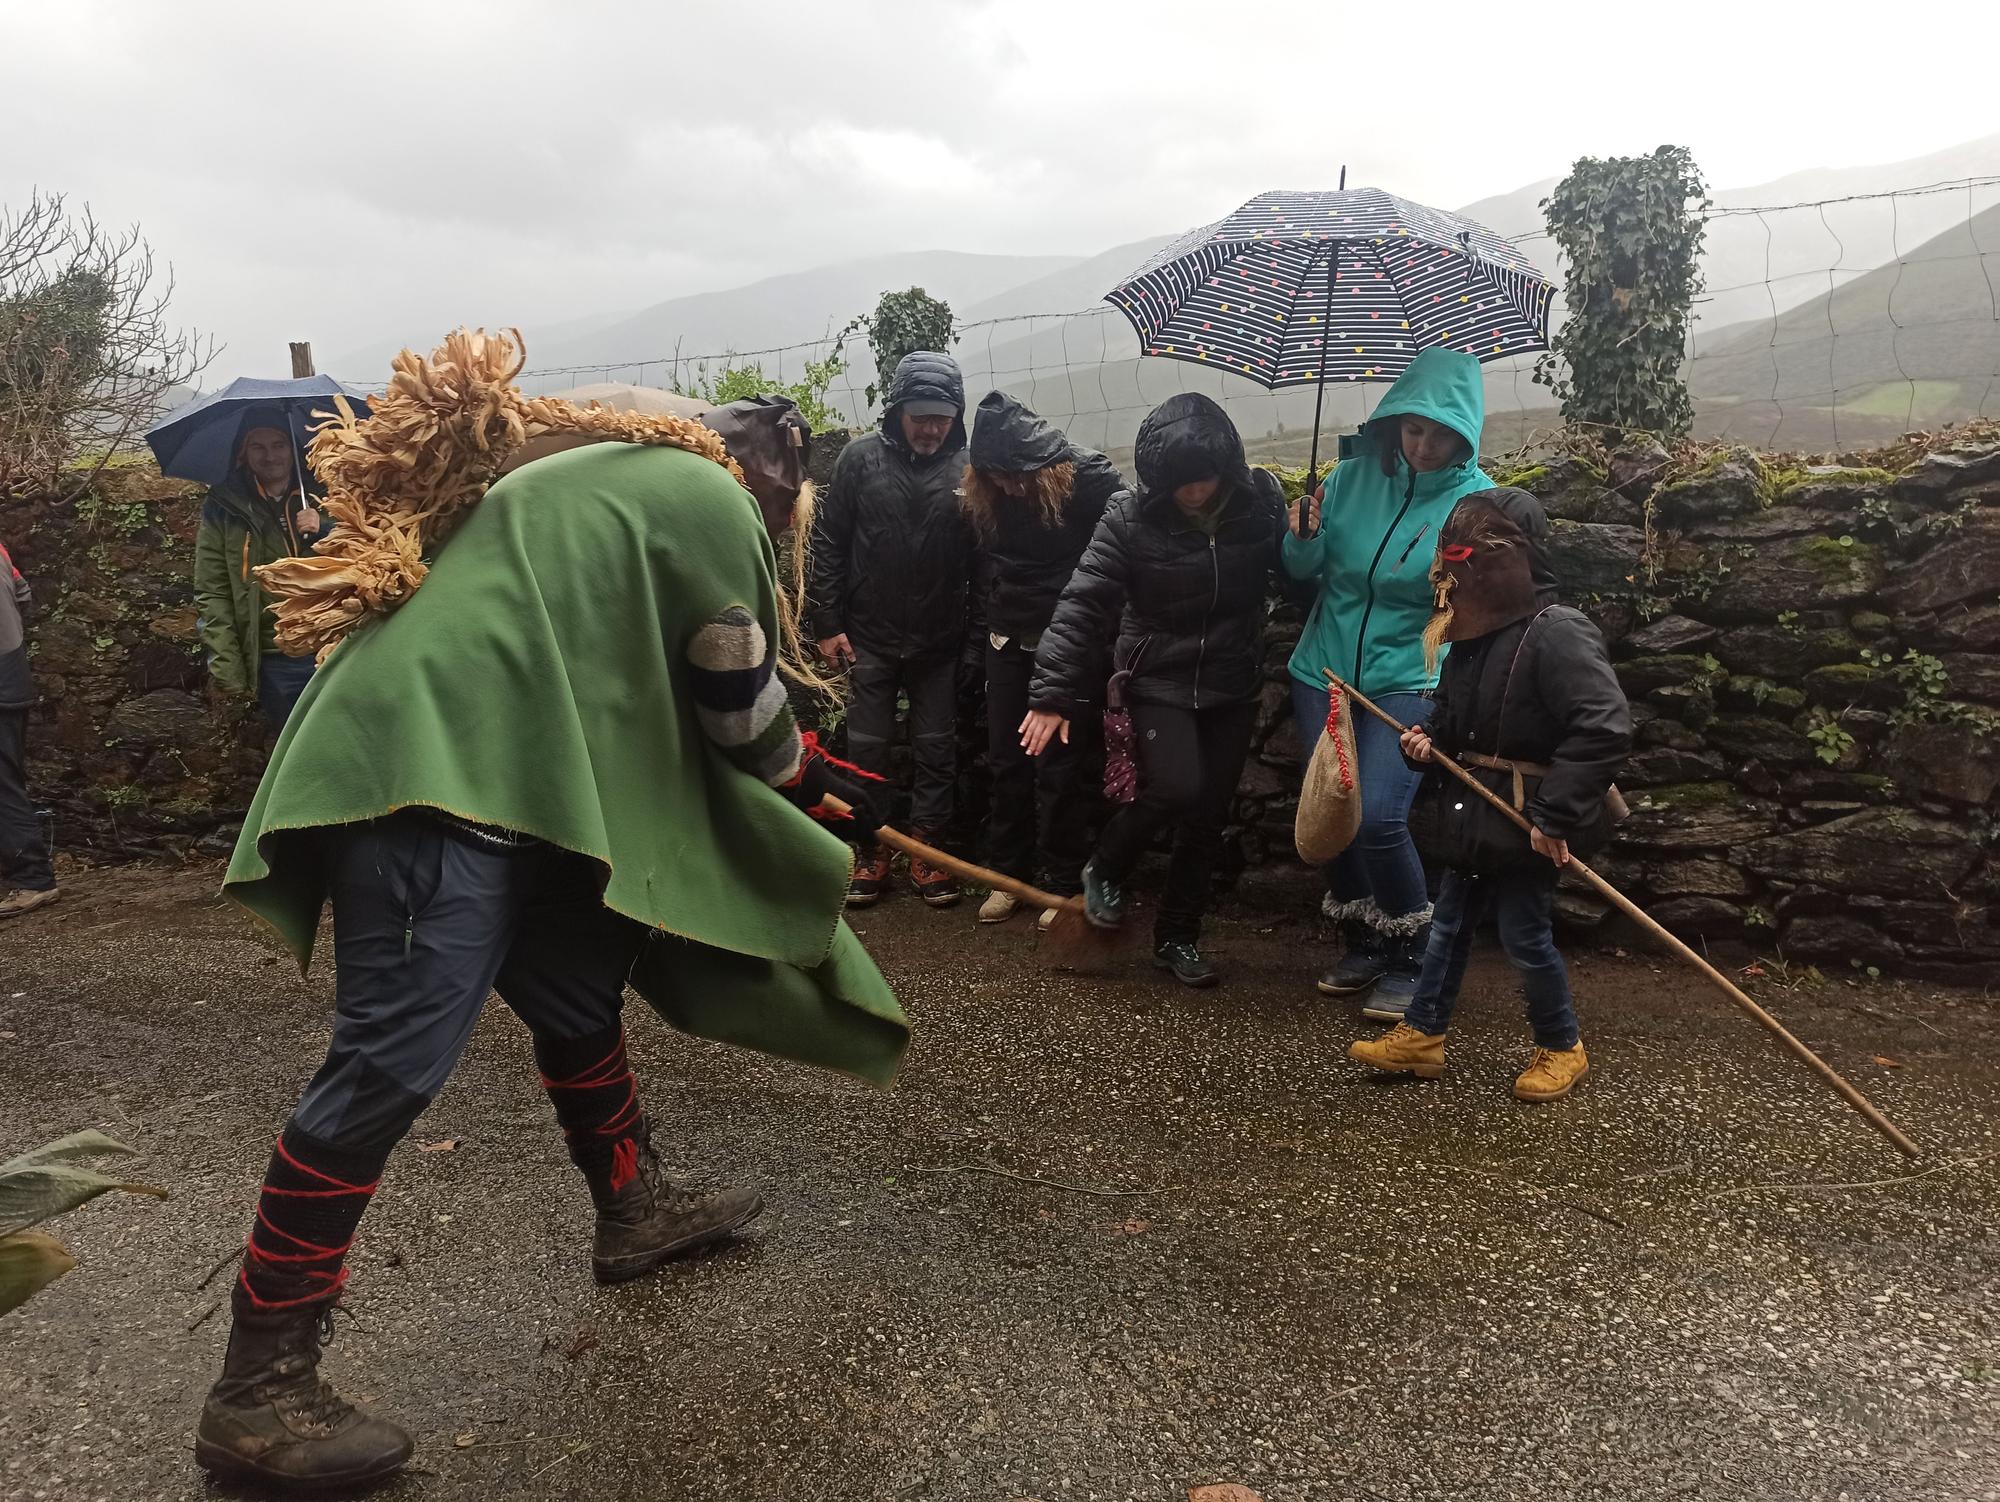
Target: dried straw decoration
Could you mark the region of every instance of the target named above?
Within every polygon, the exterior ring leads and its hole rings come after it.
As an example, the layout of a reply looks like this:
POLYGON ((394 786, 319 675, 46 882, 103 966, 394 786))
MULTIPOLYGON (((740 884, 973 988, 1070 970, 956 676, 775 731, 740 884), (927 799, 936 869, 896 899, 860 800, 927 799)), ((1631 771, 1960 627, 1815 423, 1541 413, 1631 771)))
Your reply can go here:
POLYGON ((308 448, 308 462, 328 491, 321 507, 337 525, 312 555, 275 561, 255 573, 275 602, 277 646, 287 654, 325 656, 355 625, 397 609, 422 584, 427 572, 425 557, 484 495, 511 453, 539 432, 570 432, 602 439, 681 448, 723 467, 741 484, 744 476, 716 433, 689 418, 615 411, 523 395, 513 383, 526 363, 520 334, 459 329, 425 359, 407 349, 396 357, 387 393, 363 420, 339 397, 308 448))

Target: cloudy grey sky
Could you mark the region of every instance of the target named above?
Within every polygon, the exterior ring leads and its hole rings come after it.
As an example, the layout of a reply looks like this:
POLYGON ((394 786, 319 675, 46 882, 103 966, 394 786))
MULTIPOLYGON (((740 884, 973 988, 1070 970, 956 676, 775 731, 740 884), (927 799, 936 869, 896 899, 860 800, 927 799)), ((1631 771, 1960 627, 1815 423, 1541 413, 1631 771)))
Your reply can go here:
POLYGON ((1714 187, 1744 186, 1800 169, 1912 158, 1994 130, 1992 67, 2000 32, 1990 0, 1842 8, 1679 0, 1672 6, 1429 3, 1359 6, 1339 0, 1131 5, 1046 0, 711 5, 344 0, 328 6, 189 0, 0 0, 0 201, 16 205, 34 186, 68 192, 114 222, 138 221, 178 275, 180 316, 228 344, 210 377, 281 372, 289 337, 335 352, 398 336, 424 341, 459 321, 542 323, 626 310, 775 273, 902 248, 1079 255, 1206 221, 1267 187, 1331 187, 1337 174, 1446 207, 1560 174, 1574 158, 1689 144, 1714 187))

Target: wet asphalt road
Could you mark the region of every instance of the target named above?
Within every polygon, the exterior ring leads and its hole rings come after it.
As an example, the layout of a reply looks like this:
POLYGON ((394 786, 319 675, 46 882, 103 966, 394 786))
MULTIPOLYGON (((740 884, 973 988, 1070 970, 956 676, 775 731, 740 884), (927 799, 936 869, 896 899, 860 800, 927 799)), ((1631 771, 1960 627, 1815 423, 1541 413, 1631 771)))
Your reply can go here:
MULTIPOLYGON (((1577 968, 1593 1077, 1563 1106, 1524 1108, 1507 1091, 1527 1047, 1504 963, 1481 956, 1439 1085, 1366 1080, 1341 1055, 1365 1024, 1302 985, 1328 952, 1311 927, 1240 909, 1213 930, 1230 983, 1204 995, 1167 988, 1138 965, 1084 979, 1039 968, 1023 921, 988 931, 901 898, 860 924, 920 1026, 907 1077, 893 1095, 678 1037, 634 1007, 634 1052, 669 1162, 698 1176, 764 1185, 772 1207, 747 1239, 654 1282, 601 1291, 587 1277, 588 1199, 566 1163, 519 1027, 496 1005, 453 1082, 392 1161, 359 1243, 350 1303, 326 1370, 418 1434, 416 1468, 379 1495, 396 1498, 1181 1499, 1191 1485, 1234 1480, 1267 1498, 2000 1499, 2000 1008, 1982 998, 1847 984, 1764 996, 1928 1149, 1908 1164, 1719 1000, 1657 959, 1588 957, 1577 968)), ((226 1335, 209 1271, 240 1242, 268 1143, 326 1039, 327 979, 298 980, 214 895, 214 870, 88 874, 56 908, 0 932, 0 1146, 13 1150, 92 1124, 141 1148, 134 1175, 172 1188, 168 1203, 108 1196, 58 1224, 80 1267, 0 1325, 0 1496, 68 1502, 214 1496, 190 1461, 190 1425, 226 1335)))

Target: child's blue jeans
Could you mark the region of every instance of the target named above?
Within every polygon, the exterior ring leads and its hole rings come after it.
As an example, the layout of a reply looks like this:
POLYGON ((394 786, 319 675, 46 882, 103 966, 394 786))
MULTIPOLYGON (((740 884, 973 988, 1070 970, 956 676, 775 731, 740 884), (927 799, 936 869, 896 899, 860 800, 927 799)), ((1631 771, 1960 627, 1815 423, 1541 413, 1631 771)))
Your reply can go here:
POLYGON ((1404 1021, 1425 1034, 1445 1034, 1457 1003, 1477 925, 1489 907, 1494 912, 1504 951, 1522 979, 1528 1017, 1537 1046, 1564 1051, 1578 1043, 1580 1035, 1565 964, 1553 941, 1552 916, 1557 874, 1552 862, 1489 876, 1447 872, 1438 895, 1419 981, 1404 1021))

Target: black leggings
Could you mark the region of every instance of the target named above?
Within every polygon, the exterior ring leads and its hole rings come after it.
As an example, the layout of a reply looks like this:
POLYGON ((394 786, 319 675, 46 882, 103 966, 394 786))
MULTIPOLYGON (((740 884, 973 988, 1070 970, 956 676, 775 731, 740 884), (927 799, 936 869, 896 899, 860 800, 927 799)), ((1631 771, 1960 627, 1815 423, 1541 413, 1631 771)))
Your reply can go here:
POLYGON ((1100 840, 1096 857, 1098 871, 1113 880, 1124 880, 1163 824, 1175 824, 1172 856, 1155 923, 1155 942, 1196 941, 1208 903, 1212 874, 1221 849, 1221 837, 1243 769, 1257 710, 1255 700, 1196 710, 1146 704, 1131 706, 1136 739, 1140 792, 1137 800, 1117 811, 1100 840))

